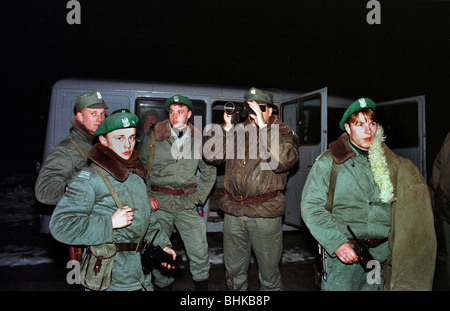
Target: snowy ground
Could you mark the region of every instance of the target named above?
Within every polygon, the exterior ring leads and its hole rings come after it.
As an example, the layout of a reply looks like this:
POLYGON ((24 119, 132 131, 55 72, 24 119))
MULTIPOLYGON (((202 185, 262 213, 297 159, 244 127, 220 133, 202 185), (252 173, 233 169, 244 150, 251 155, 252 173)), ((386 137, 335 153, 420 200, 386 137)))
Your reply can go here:
POLYGON ((32 234, 35 216, 34 207, 34 198, 33 187, 26 177, 18 176, 9 176, 3 178, 0 182, 0 232, 2 237, 0 247, 0 266, 8 266, 35 265, 45 263, 51 263, 52 259, 48 257, 47 249, 35 244, 36 239, 28 237, 32 234))
MULTIPOLYGON (((39 235, 34 227, 36 214, 34 208, 35 201, 34 196, 33 185, 29 178, 21 176, 10 176, 2 178, 0 182, 0 235, 2 236, 0 247, 0 267, 5 266, 11 266, 36 265, 44 263, 51 263, 53 262, 48 253, 45 243, 39 243, 39 235)), ((297 247, 283 251, 282 262, 288 263, 297 262, 314 259, 314 255, 297 247)), ((209 250, 210 260, 211 264, 219 264, 223 263, 223 252, 221 247, 211 247, 209 250)), ((185 253, 182 251, 178 253, 183 256, 183 260, 185 263, 187 259, 185 253)))

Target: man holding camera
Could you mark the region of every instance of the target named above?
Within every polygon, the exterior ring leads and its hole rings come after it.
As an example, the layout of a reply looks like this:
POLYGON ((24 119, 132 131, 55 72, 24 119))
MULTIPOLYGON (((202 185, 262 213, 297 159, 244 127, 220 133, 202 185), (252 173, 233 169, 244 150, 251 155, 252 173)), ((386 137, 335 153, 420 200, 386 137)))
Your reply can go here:
POLYGON ((273 97, 271 93, 256 88, 252 88, 244 94, 244 98, 251 110, 247 118, 244 122, 233 126, 232 122, 233 114, 225 112, 222 133, 217 133, 206 140, 214 139, 215 145, 223 144, 222 154, 215 153, 206 160, 214 164, 225 163, 224 193, 221 199, 220 208, 225 212, 224 219, 224 261, 226 269, 226 282, 229 290, 246 290, 248 285, 247 277, 252 247, 258 262, 260 286, 261 290, 282 290, 282 283, 279 267, 282 251, 282 218, 285 206, 283 190, 286 184, 287 171, 298 162, 298 139, 287 125, 275 119, 272 115, 273 97), (273 135, 278 133, 278 141, 273 142, 273 135), (268 165, 275 158, 278 165, 268 165), (231 149, 229 145, 233 146, 231 155, 231 149))

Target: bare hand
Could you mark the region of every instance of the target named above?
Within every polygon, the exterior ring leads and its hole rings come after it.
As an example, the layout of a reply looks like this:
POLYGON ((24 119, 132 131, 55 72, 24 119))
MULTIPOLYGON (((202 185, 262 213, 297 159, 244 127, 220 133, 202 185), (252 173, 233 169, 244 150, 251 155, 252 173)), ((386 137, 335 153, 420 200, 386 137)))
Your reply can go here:
POLYGON ((335 251, 336 256, 338 257, 340 261, 347 264, 351 264, 358 261, 359 259, 357 255, 349 243, 345 243, 335 251))
POLYGON ((156 198, 152 197, 148 200, 150 200, 150 204, 153 211, 155 211, 159 209, 160 208, 159 203, 156 198))
MULTIPOLYGON (((175 251, 172 249, 168 247, 166 247, 162 250, 169 254, 173 256, 173 260, 176 260, 176 256, 177 256, 175 251)), ((165 263, 167 262, 163 262, 162 264, 161 262, 161 266, 166 267, 168 269, 175 269, 175 266, 170 266, 172 265, 165 263)))
POLYGON ((254 111, 255 114, 249 114, 249 117, 255 120, 255 123, 260 127, 264 126, 266 123, 265 119, 264 118, 263 113, 261 109, 256 101, 249 101, 248 103, 250 108, 254 111))
POLYGON ((131 224, 133 219, 134 219, 134 213, 132 208, 128 206, 123 207, 125 208, 119 209, 111 216, 112 224, 113 229, 126 227, 127 226, 131 224))

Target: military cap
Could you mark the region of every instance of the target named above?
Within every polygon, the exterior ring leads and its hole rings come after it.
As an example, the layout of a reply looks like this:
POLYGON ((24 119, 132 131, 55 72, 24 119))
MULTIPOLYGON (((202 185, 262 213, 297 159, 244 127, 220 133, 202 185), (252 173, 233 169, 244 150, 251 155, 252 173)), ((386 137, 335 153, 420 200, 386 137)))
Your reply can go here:
POLYGON ((345 131, 345 125, 344 125, 349 117, 356 112, 357 112, 365 108, 370 108, 374 110, 376 109, 376 105, 371 99, 367 98, 360 98, 354 102, 348 107, 343 116, 342 119, 339 124, 341 129, 341 130, 345 131))
POLYGON ((115 130, 119 129, 133 127, 137 127, 138 119, 136 115, 131 113, 128 109, 121 109, 114 112, 103 121, 97 129, 94 134, 94 136, 106 135, 108 133, 115 130))
POLYGON ((190 99, 184 96, 180 95, 176 94, 178 95, 175 95, 166 100, 165 104, 165 108, 168 113, 170 108, 169 108, 171 104, 180 104, 185 105, 191 110, 193 110, 193 105, 190 99))
POLYGON ((244 95, 245 102, 250 101, 255 101, 258 103, 263 103, 271 105, 273 104, 273 95, 269 92, 252 87, 252 88, 247 91, 244 95))
POLYGON ((76 112, 79 112, 81 109, 86 108, 96 109, 97 108, 103 108, 107 109, 108 108, 103 99, 102 98, 101 93, 97 90, 96 90, 78 96, 76 97, 75 102, 76 112))

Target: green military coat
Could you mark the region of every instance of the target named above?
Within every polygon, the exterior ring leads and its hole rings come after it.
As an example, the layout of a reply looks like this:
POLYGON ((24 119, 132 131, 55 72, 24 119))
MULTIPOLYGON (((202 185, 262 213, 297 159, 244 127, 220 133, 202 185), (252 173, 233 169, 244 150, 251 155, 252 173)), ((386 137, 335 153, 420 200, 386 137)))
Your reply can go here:
POLYGON ((379 239, 388 237, 388 242, 381 245, 386 251, 377 260, 385 262, 384 266, 385 290, 431 290, 435 266, 436 250, 436 243, 430 197, 427 186, 419 170, 410 160, 397 156, 382 142, 382 146, 390 174, 390 179, 394 187, 395 201, 391 204, 383 204, 378 198, 379 190, 373 179, 368 160, 363 155, 358 155, 348 143, 348 134, 343 134, 337 141, 330 145, 330 149, 318 157, 309 174, 302 193, 301 212, 304 222, 318 242, 326 249, 327 253, 333 256, 335 251, 351 237, 346 228, 348 224, 360 239, 379 239), (325 209, 333 160, 339 165, 333 204, 332 214, 325 209))
MULTIPOLYGON (((181 209, 194 209, 197 204, 204 204, 216 180, 216 167, 208 164, 203 160, 201 151, 202 145, 201 134, 189 123, 189 135, 183 135, 183 146, 178 150, 175 137, 171 135, 171 132, 168 119, 159 123, 155 126, 156 136, 156 141, 151 175, 146 177, 147 189, 149 197, 154 197, 158 200, 161 210, 171 212, 181 209), (151 185, 175 189, 179 189, 192 184, 196 184, 196 191, 192 193, 174 196, 156 192, 151 189, 151 185), (200 169, 200 176, 197 181, 196 171, 200 169)), ((142 163, 147 167, 149 159, 150 130, 142 139, 137 147, 142 163)))
POLYGON ((86 157, 93 144, 93 135, 89 133, 81 123, 74 117, 72 121, 73 127, 69 136, 58 144, 54 148, 48 156, 40 170, 35 186, 35 195, 38 201, 50 205, 56 205, 63 196, 67 186, 76 176, 78 172, 87 167, 87 163, 75 146, 70 140, 72 140, 81 150, 86 157))
MULTIPOLYGON (((50 230, 55 239, 61 242, 72 245, 97 245, 107 243, 137 243, 145 237, 145 241, 150 241, 159 229, 159 225, 154 216, 150 206, 143 178, 145 174, 145 168, 139 160, 133 169, 129 170, 120 162, 100 151, 96 144, 89 154, 89 158, 105 170, 106 175, 111 182, 124 206, 131 206, 134 210, 134 218, 131 225, 123 228, 112 229, 111 215, 118 209, 106 185, 98 173, 93 169, 89 167, 80 172, 71 184, 53 213, 50 223, 50 230)), ((109 290, 138 290, 143 288, 145 282, 140 259, 140 253, 132 251, 122 251, 116 253, 112 275, 112 282, 109 290)), ((163 247, 172 245, 167 237, 161 230, 156 236, 154 244, 163 247)))

